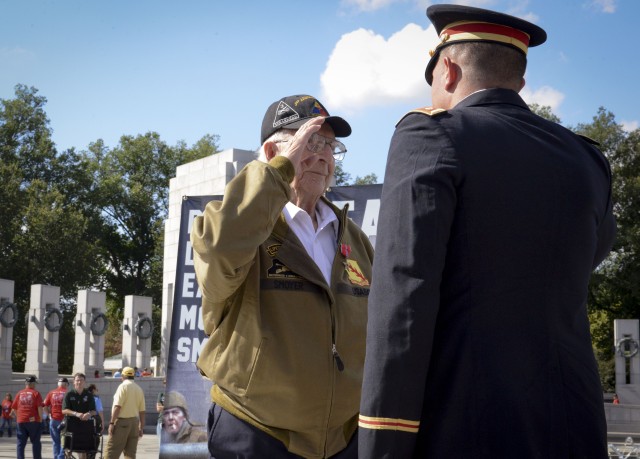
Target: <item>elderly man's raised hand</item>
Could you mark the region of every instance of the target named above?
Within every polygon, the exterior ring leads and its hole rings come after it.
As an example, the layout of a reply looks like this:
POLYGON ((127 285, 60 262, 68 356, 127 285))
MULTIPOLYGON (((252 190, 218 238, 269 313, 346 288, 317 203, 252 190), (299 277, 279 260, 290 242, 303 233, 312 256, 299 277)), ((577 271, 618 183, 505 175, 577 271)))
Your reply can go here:
POLYGON ((307 145, 311 137, 315 132, 319 131, 324 121, 324 117, 314 117, 301 126, 293 137, 292 140, 286 143, 286 147, 282 151, 281 156, 287 157, 292 163, 295 169, 297 176, 300 172, 301 164, 307 157, 314 154, 307 149, 307 145))

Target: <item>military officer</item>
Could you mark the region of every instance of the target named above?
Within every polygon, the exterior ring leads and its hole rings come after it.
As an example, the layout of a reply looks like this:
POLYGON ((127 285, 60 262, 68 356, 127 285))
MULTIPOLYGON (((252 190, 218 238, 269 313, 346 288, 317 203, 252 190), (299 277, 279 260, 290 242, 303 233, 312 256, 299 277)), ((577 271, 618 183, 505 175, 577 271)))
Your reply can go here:
POLYGON ((504 457, 516 450, 519 458, 607 457, 603 396, 591 343, 586 307, 589 274, 609 253, 616 229, 611 204, 611 176, 607 160, 593 143, 531 112, 518 93, 523 88, 528 49, 547 40, 544 29, 521 19, 484 9, 440 4, 426 10, 440 38, 426 69, 426 80, 431 86, 433 107, 408 113, 398 124, 390 145, 382 198, 369 309, 365 369, 361 403, 359 458, 464 457, 504 457))

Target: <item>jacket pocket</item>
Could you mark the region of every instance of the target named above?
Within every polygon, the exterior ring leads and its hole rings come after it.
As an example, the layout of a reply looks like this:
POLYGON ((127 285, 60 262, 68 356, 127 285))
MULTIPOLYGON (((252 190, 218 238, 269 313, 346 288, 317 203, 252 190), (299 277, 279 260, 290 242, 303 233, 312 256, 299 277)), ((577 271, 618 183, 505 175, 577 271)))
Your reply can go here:
POLYGON ((245 393, 248 394, 250 393, 252 382, 260 379, 261 370, 265 363, 261 361, 261 356, 266 352, 265 349, 267 345, 268 340, 266 338, 262 338, 259 346, 255 354, 252 366, 246 388, 245 393))

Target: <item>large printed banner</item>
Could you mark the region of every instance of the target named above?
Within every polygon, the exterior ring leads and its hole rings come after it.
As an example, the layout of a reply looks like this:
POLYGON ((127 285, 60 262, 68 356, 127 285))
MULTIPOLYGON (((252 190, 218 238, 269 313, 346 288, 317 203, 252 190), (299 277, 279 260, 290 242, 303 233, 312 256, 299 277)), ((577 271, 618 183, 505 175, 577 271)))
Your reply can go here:
MULTIPOLYGON (((201 313, 201 295, 196 281, 193 260, 193 253, 190 241, 190 234, 194 218, 202 213, 207 203, 214 199, 222 199, 222 196, 192 196, 183 198, 179 238, 178 261, 174 286, 174 300, 167 368, 167 382, 166 393, 176 391, 183 395, 187 402, 189 419, 196 428, 206 429, 206 422, 210 401, 209 393, 212 382, 202 377, 195 365, 201 349, 206 341, 201 313)), ((375 240, 382 184, 357 186, 335 187, 327 192, 327 198, 340 208, 349 203, 349 217, 362 228, 375 247, 375 240)), ((161 457, 209 457, 206 445, 181 445, 179 449, 162 441, 161 457)))

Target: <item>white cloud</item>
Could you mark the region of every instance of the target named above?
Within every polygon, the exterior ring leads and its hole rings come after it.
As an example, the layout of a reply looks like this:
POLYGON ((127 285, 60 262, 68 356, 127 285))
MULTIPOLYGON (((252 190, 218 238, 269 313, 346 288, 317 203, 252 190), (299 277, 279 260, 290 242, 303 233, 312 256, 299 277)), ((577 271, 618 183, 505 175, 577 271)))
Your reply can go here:
MULTIPOLYGON (((378 10, 393 4, 410 2, 414 3, 417 8, 423 11, 430 5, 438 2, 431 0, 342 0, 342 4, 347 7, 352 7, 358 11, 370 12, 378 10)), ((497 0, 452 0, 445 3, 461 4, 461 5, 487 8, 495 4, 497 0)))
POLYGON ((467 6, 471 6, 475 7, 486 8, 490 7, 496 4, 496 0, 454 0, 449 2, 443 2, 445 3, 449 3, 467 6))
POLYGON ((552 110, 554 114, 564 99, 565 95, 559 91, 549 86, 543 86, 534 91, 525 86, 520 93, 520 94, 527 104, 535 103, 541 106, 549 106, 552 110))
POLYGON ((4 47, 0 47, 0 58, 4 59, 17 58, 31 58, 35 55, 30 50, 17 46, 12 48, 4 47))
POLYGON ((623 120, 622 119, 621 124, 623 128, 626 132, 631 132, 637 130, 640 126, 639 121, 636 120, 632 121, 627 121, 623 120))
POLYGON ((428 51, 437 45, 437 37, 432 25, 425 29, 415 24, 410 24, 387 39, 371 30, 360 29, 343 35, 336 45, 321 76, 322 100, 326 100, 326 104, 337 110, 353 112, 368 106, 406 101, 429 94, 429 88, 424 79, 424 70, 429 59, 428 51))
POLYGON ((617 7, 616 0, 592 0, 589 5, 593 8, 597 9, 605 13, 615 13, 617 7))
POLYGON ((343 0, 343 4, 347 6, 352 6, 356 9, 362 11, 374 11, 382 8, 394 3, 405 0, 343 0))
POLYGON ((529 0, 519 0, 508 9, 506 13, 520 18, 528 21, 534 23, 538 22, 539 18, 534 12, 527 11, 529 0))

